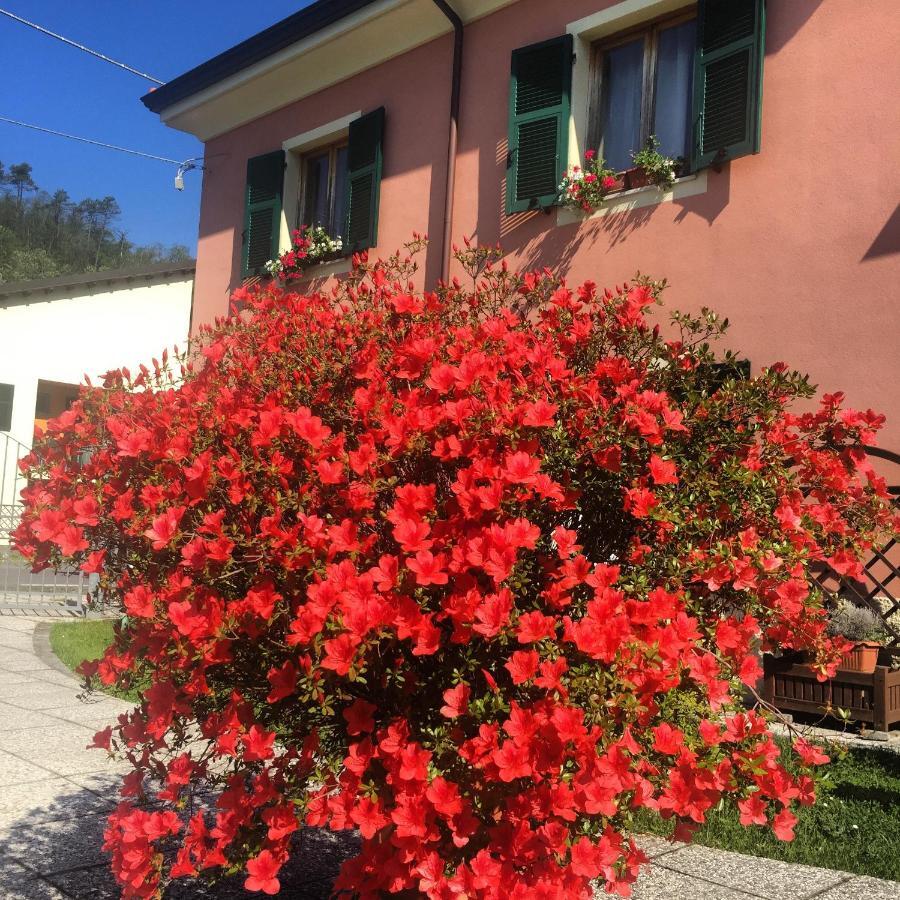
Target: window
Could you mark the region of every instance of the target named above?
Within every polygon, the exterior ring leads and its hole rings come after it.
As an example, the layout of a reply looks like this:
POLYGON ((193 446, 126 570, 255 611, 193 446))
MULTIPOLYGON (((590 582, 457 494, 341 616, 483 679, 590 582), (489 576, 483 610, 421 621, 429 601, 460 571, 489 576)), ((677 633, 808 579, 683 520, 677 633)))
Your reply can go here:
POLYGON ((297 222, 308 227, 322 226, 330 237, 343 236, 346 226, 348 155, 348 146, 346 142, 317 150, 305 156, 301 164, 301 186, 297 222))
POLYGON ((669 156, 689 159, 691 152, 691 110, 693 94, 693 75, 697 42, 697 20, 693 14, 688 18, 671 19, 651 25, 597 45, 596 71, 599 78, 599 113, 595 118, 595 143, 609 166, 620 171, 632 167, 632 153, 643 147, 652 134, 659 140, 661 152, 669 156))
POLYGON ((14 391, 14 386, 9 384, 0 384, 0 431, 10 431, 12 426, 12 415, 14 391))

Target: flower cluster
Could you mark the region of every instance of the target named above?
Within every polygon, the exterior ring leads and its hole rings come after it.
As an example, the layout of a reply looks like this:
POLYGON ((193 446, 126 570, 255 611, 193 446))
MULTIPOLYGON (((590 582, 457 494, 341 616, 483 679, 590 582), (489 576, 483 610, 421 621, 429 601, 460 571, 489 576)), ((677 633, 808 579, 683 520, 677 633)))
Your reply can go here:
POLYGON ((365 900, 390 895, 498 900, 590 898, 595 880, 625 897, 645 858, 630 836, 637 810, 657 810, 686 838, 720 801, 738 805, 744 825, 769 827, 784 840, 792 838, 796 805, 815 801, 815 767, 827 758, 804 741, 786 749, 774 743, 762 709, 745 710, 742 696, 759 678, 758 645, 808 649, 824 673, 835 668, 843 646, 832 644, 812 569, 824 561, 853 578, 869 545, 891 521, 885 487, 862 451, 882 417, 842 409, 839 395, 826 396, 817 411, 793 414, 789 403, 811 394, 805 380, 777 364, 748 381, 720 378, 709 346, 722 327, 713 314, 677 315, 671 340, 651 320, 661 285, 644 280, 605 292, 590 282, 571 288, 545 272, 514 273, 496 254, 467 244, 457 258, 472 277, 421 295, 411 288, 415 262, 399 254, 384 263, 357 257, 354 275, 325 294, 302 295, 271 284, 237 294, 243 312, 204 330, 197 358, 167 356, 138 372, 113 371, 53 423, 23 467, 30 480, 15 543, 37 569, 69 562, 99 576, 101 592, 126 612, 112 648, 82 671, 91 683, 148 684, 136 709, 96 736, 95 744, 132 764, 105 838, 124 897, 158 897, 172 880, 246 872, 246 889, 273 894, 300 825, 359 830, 363 844, 335 885, 365 900))
POLYGON ((665 156, 659 150, 659 140, 652 134, 648 139, 645 147, 631 155, 636 167, 640 169, 662 190, 666 190, 672 187, 676 177, 679 160, 665 156))
POLYGON ((567 206, 589 212, 597 208, 609 192, 622 189, 622 183, 616 172, 608 167, 602 158, 593 150, 585 151, 584 168, 577 166, 571 167, 564 176, 558 190, 562 203, 567 206))
POLYGON ((329 260, 340 256, 343 250, 343 241, 341 237, 332 238, 322 226, 307 227, 303 226, 292 233, 292 248, 277 259, 268 261, 265 265, 266 272, 271 276, 289 280, 302 277, 305 268, 309 265, 329 260))

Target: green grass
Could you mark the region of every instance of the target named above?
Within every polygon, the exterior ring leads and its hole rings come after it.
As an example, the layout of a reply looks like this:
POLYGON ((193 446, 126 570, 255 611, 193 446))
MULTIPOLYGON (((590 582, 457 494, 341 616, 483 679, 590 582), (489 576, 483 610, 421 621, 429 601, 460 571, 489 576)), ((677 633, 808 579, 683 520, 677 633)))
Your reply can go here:
MULTIPOLYGON (((100 658, 113 640, 113 622, 109 620, 87 620, 75 622, 57 622, 52 625, 50 633, 50 642, 53 653, 70 669, 74 671, 84 660, 94 660, 100 658)), ((139 698, 139 689, 120 690, 113 687, 104 686, 103 691, 126 700, 136 702, 139 698)))
MULTIPOLYGON (((834 869, 900 881, 900 769, 900 755, 885 751, 853 748, 842 758, 826 766, 827 776, 814 807, 801 807, 794 842, 786 843, 777 840, 771 832, 758 827, 745 828, 739 824, 737 810, 716 808, 694 838, 696 843, 746 854, 834 869)), ((636 830, 668 836, 672 824, 642 810, 636 830)))

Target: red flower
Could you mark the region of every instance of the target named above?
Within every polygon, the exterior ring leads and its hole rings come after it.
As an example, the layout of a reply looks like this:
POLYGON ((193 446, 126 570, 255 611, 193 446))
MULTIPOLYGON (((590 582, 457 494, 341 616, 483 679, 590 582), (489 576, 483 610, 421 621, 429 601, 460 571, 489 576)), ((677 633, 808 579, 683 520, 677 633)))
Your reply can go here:
POLYGON ((274 754, 273 748, 275 736, 275 732, 267 732, 255 724, 243 738, 244 748, 244 761, 261 761, 272 758, 274 754))
POLYGON ((343 710, 343 715, 347 722, 347 732, 351 735, 357 735, 375 730, 374 714, 378 708, 373 704, 363 700, 357 700, 350 706, 343 710))
POLYGON ((246 890, 254 892, 263 892, 270 895, 276 895, 280 890, 280 882, 276 877, 282 865, 269 850, 264 850, 254 858, 248 861, 246 866, 249 876, 245 879, 244 886, 246 890))
POLYGON ((446 562, 446 557, 442 554, 433 555, 430 551, 424 550, 416 553, 415 558, 407 559, 407 567, 416 574, 416 582, 421 586, 447 584, 449 579, 445 570, 446 562))
POLYGON ((787 808, 783 808, 774 818, 772 827, 775 835, 778 839, 787 842, 791 841, 795 838, 794 829, 798 821, 797 817, 790 812, 787 808))
POLYGON ((441 707, 440 711, 443 716, 452 719, 465 715, 468 706, 470 691, 468 685, 461 683, 455 687, 444 691, 443 696, 445 705, 441 707))

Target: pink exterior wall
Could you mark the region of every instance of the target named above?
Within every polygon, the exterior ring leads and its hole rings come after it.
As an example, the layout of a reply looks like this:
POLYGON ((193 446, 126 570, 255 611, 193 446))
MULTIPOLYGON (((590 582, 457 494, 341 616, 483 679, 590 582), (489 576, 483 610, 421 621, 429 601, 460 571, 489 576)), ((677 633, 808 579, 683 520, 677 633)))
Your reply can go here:
MULTIPOLYGON (((438 234, 442 223, 446 176, 451 40, 449 36, 387 62, 366 73, 283 108, 206 143, 206 155, 211 161, 204 175, 195 283, 194 326, 227 313, 229 293, 240 283, 240 262, 247 158, 281 148, 283 142, 360 110, 366 112, 385 105, 384 165, 380 199, 378 246, 372 253, 390 253, 411 238, 413 231, 438 234)), ((440 268, 440 247, 435 243, 428 248, 427 269, 440 268)), ((297 199, 285 197, 285 208, 297 199)))
MULTIPOLYGON (((900 105, 900 55, 896 51, 897 0, 867 0, 864 16, 856 0, 769 0, 764 81, 762 151, 710 173, 705 194, 558 228, 555 214, 536 213, 507 220, 502 212, 509 62, 512 49, 565 32, 566 24, 612 4, 609 0, 523 0, 467 27, 453 236, 474 235, 483 243, 501 242, 522 266, 551 266, 574 281, 587 278, 614 285, 639 271, 670 280, 667 305, 689 310, 708 304, 733 321, 730 343, 757 367, 782 359, 808 373, 823 391, 844 390, 851 404, 878 408, 890 417, 881 445, 900 452, 900 320, 895 299, 900 276, 900 105)), ((417 229, 439 237, 443 213, 450 44, 449 36, 210 142, 206 152, 231 154, 209 172, 204 186, 194 319, 207 320, 226 310, 228 288, 236 284, 246 158, 279 146, 282 140, 351 111, 388 107, 378 253, 392 252, 417 229)), ((440 270, 438 241, 432 243, 422 281, 432 285, 440 270)))

